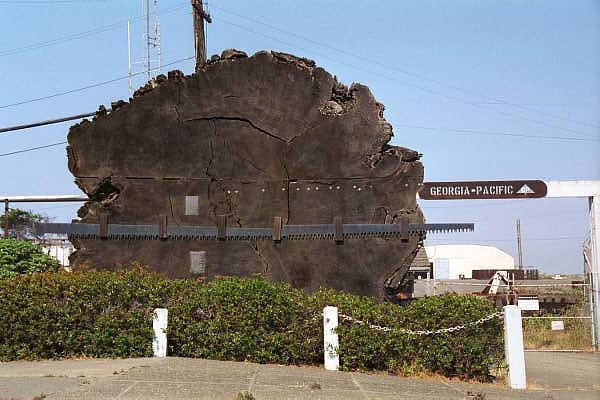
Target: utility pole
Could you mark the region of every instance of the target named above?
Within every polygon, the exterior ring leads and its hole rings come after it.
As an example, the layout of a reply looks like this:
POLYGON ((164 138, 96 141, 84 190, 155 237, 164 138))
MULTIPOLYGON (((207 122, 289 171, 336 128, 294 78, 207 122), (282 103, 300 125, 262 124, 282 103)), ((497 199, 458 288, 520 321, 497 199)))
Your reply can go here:
POLYGON ((4 199, 4 230, 3 234, 4 238, 8 238, 9 236, 9 203, 8 199, 4 199))
POLYGON ((193 11, 194 37, 195 49, 195 57, 196 63, 195 70, 198 71, 206 62, 207 57, 206 52, 206 38, 205 34, 204 21, 211 23, 212 20, 209 14, 204 11, 203 7, 202 0, 191 0, 193 11))
POLYGON ((523 269, 522 247, 521 227, 520 220, 521 219, 517 219, 516 224, 517 234, 518 254, 518 269, 523 269))

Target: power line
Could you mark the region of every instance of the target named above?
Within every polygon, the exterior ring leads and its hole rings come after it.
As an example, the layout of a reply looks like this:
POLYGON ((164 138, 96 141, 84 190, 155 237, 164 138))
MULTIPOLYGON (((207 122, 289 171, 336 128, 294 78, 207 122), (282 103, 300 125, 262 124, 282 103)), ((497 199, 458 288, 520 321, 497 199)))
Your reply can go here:
POLYGON ((0 0, 0 4, 7 4, 30 5, 38 5, 49 4, 47 5, 56 4, 69 4, 77 3, 82 4, 94 2, 104 2, 107 0, 0 0))
MULTIPOLYGON (((533 108, 506 101, 506 100, 485 95, 478 94, 470 90, 432 78, 426 76, 421 74, 396 67, 392 67, 368 57, 361 56, 351 52, 320 42, 299 34, 272 25, 241 14, 226 9, 217 5, 213 5, 213 7, 224 12, 267 27, 274 30, 290 35, 309 42, 338 52, 370 63, 381 67, 399 72, 405 75, 432 82, 441 86, 445 86, 467 94, 474 94, 478 96, 494 102, 518 108, 528 111, 532 111, 547 115, 553 118, 566 120, 580 124, 595 127, 599 127, 600 125, 577 121, 537 110, 533 108)), ((481 105, 467 100, 462 100, 453 96, 449 96, 423 88, 419 88, 429 93, 438 95, 463 102, 476 107, 481 107, 481 105)), ((553 126, 542 121, 525 117, 519 114, 506 113, 500 112, 502 114, 525 119, 534 122, 549 126, 553 126)), ((565 129, 577 133, 582 133, 571 129, 565 129)))
MULTIPOLYGON (((472 134, 529 138, 538 139, 560 140, 573 141, 600 141, 600 139, 580 138, 558 136, 536 135, 530 135, 517 133, 503 132, 498 132, 470 129, 440 128, 394 123, 394 126, 398 126, 418 129, 451 131, 461 134, 472 134)), ((113 79, 78 88, 46 96, 0 106, 1 109, 52 98, 96 87, 112 83, 121 80, 129 78, 129 76, 125 76, 113 79)), ((44 121, 43 122, 0 129, 0 132, 21 129, 69 120, 78 118, 80 116, 74 116, 67 119, 44 121)), ((268 35, 258 32, 246 27, 227 21, 221 20, 221 21, 251 32, 285 44, 289 46, 296 47, 296 46, 268 35)), ((193 59, 195 57, 190 57, 174 61, 163 66, 168 66, 180 62, 193 59)), ((91 116, 95 113, 82 114, 81 117, 91 116)), ((143 71, 132 74, 132 76, 138 75, 144 73, 143 71)), ((389 79, 394 79, 383 75, 381 75, 389 79)))
MULTIPOLYGON (((492 136, 498 136, 519 137, 535 139, 541 139, 588 142, 591 141, 600 141, 600 139, 581 138, 539 135, 531 135, 516 133, 487 131, 470 129, 444 128, 429 127, 423 126, 403 124, 399 124, 390 119, 394 127, 404 127, 436 131, 449 131, 467 135, 474 134, 492 136)), ((24 104, 39 101, 64 95, 104 85, 128 78, 130 76, 125 76, 70 90, 37 98, 0 106, 1 109, 24 104)), ((92 116, 96 113, 94 112, 74 116, 22 125, 0 128, 0 133, 56 123, 92 116)), ((163 65, 163 67, 187 60, 193 59, 195 57, 188 57, 163 65)), ((146 71, 143 71, 132 74, 132 76, 143 74, 146 71)))
MULTIPOLYGON (((125 28, 125 23, 129 20, 123 19, 125 20, 120 20, 108 25, 101 26, 90 30, 66 35, 50 40, 38 42, 15 48, 0 51, 0 57, 22 53, 27 51, 55 45, 68 42, 74 40, 85 38, 91 36, 108 31, 121 28, 125 28)), ((159 14, 164 15, 187 7, 187 4, 168 8, 159 10, 159 14)), ((144 15, 143 15, 129 19, 132 21, 140 20, 146 17, 144 15)))
POLYGON ((528 138, 558 140, 567 141, 596 142, 600 142, 600 138, 587 138, 563 136, 533 135, 518 133, 479 130, 473 129, 440 128, 423 126, 404 124, 399 124, 394 122, 393 126, 435 131, 450 131, 459 134, 465 134, 469 135, 471 134, 497 136, 504 136, 528 138))
MULTIPOLYGON (((463 89, 446 84, 443 82, 414 73, 397 68, 391 67, 368 58, 359 56, 355 54, 311 39, 306 37, 274 26, 227 10, 221 7, 214 6, 223 11, 285 33, 295 36, 299 38, 334 50, 381 66, 386 68, 395 70, 440 84, 464 91, 463 89)), ((8 50, 0 52, 0 56, 14 54, 20 51, 53 45, 64 41, 73 40, 99 33, 115 28, 123 20, 113 24, 50 41, 42 42, 20 48, 8 50)), ((528 135, 524 134, 500 132, 493 132, 469 129, 460 129, 444 128, 445 131, 451 131, 459 133, 518 137, 573 141, 600 141, 600 139, 576 138, 571 137, 555 136, 528 135)), ((0 109, 55 97, 60 95, 72 93, 74 91, 66 91, 58 94, 0 106, 0 109)), ((435 95, 439 95, 468 104, 476 106, 479 104, 466 101, 421 87, 421 86, 402 83, 408 85, 435 95)), ((222 21, 224 22, 280 42, 293 47, 297 46, 228 21, 222 21)), ((79 91, 111 83, 125 78, 118 78, 116 79, 107 81, 74 90, 79 91)), ((440 128, 394 124, 394 125, 427 130, 442 130, 440 128)), ((162 14, 167 11, 172 12, 186 6, 182 5, 162 10, 162 14)), ((488 98, 499 104, 512 104, 500 99, 488 98)), ((362 69, 366 72, 379 75, 389 79, 395 80, 394 78, 362 69)), ((351 65, 342 63, 351 67, 357 68, 351 65)), ((144 18, 141 16, 134 19, 144 18)), ((540 121, 531 120, 535 122, 540 121)), ((517 115, 519 117, 525 117, 517 115)))
POLYGON ((54 45, 90 36, 118 28, 122 28, 122 22, 120 21, 112 24, 103 26, 90 30, 57 38, 55 39, 35 43, 16 48, 0 51, 0 57, 22 53, 31 50, 54 45))
MULTIPOLYGON (((329 59, 339 64, 348 66, 348 67, 366 72, 373 75, 377 75, 389 80, 391 80, 406 86, 413 87, 431 94, 454 100, 460 100, 465 103, 478 107, 482 107, 475 103, 472 103, 454 96, 449 96, 439 92, 414 84, 401 81, 393 77, 356 66, 336 59, 315 51, 311 49, 307 49, 266 34, 254 30, 245 26, 220 18, 219 21, 238 28, 289 46, 295 48, 311 52, 317 54, 322 58, 329 59)), ((557 128, 556 126, 517 114, 508 113, 500 111, 496 111, 503 115, 516 116, 520 118, 534 122, 554 128, 557 128)), ((581 132, 566 128, 558 127, 560 129, 569 131, 580 134, 581 132)), ((559 139, 564 140, 568 137, 554 137, 554 139, 559 139)), ((575 138, 575 141, 580 140, 587 140, 583 138, 575 138)), ((520 134, 513 134, 510 136, 520 136, 520 134)))
MULTIPOLYGON (((583 240, 587 237, 579 236, 564 236, 562 237, 554 237, 532 238, 523 238, 522 240, 526 242, 529 241, 546 241, 569 240, 583 240)), ((509 239, 474 239, 474 241, 483 242, 515 242, 514 238, 509 239)), ((446 242, 449 241, 444 239, 438 238, 440 239, 426 239, 429 241, 442 241, 446 242)), ((464 240, 460 239, 463 241, 469 241, 465 239, 464 240)))
MULTIPOLYGON (((478 200, 445 200, 445 202, 450 202, 455 203, 458 201, 462 202, 455 205, 456 204, 441 206, 429 206, 433 202, 426 200, 418 199, 419 205, 420 207, 428 210, 439 209, 473 208, 503 206, 509 205, 514 207, 517 206, 524 206, 523 199, 516 199, 503 201, 495 200, 497 202, 488 202, 491 200, 485 200, 484 202, 477 204, 473 204, 474 201, 477 202, 478 200), (462 204, 463 202, 468 202, 472 204, 462 204)), ((545 214, 529 215, 520 218, 540 217, 545 216, 562 215, 566 213, 559 214, 551 213, 543 213, 545 214)), ((530 198, 526 201, 530 203, 532 202, 546 200, 549 198, 530 198)), ((581 214, 578 212, 573 212, 567 214, 581 214)), ((440 202, 438 201, 432 201, 434 202, 440 202)))
MULTIPOLYGON (((475 134, 491 136, 498 136, 519 137, 537 139, 563 140, 570 141, 600 141, 600 139, 593 139, 566 137, 522 134, 518 133, 498 132, 468 129, 444 128, 440 128, 403 124, 399 124, 390 119, 394 127, 404 127, 436 131, 442 130, 445 131, 457 132, 459 134, 475 134)), ((91 113, 81 114, 62 118, 49 120, 27 124, 0 128, 0 133, 30 128, 45 125, 68 121, 95 115, 95 111, 91 113)), ((127 78, 129 76, 118 78, 55 94, 38 98, 1 106, 0 109, 47 99, 107 84, 127 78)), ((164 66, 170 65, 174 63, 193 58, 193 57, 185 59, 177 60, 164 66)), ((133 76, 145 73, 144 70, 131 75, 133 76)))
POLYGON ((29 148, 24 149, 11 152, 7 153, 0 154, 0 157, 13 155, 32 151, 61 145, 68 143, 65 141, 62 142, 60 142, 46 145, 29 148))
POLYGON ((361 56, 355 53, 351 52, 320 42, 299 34, 272 25, 238 13, 226 9, 217 5, 214 5, 215 8, 227 13, 270 28, 296 37, 312 43, 341 53, 379 66, 388 69, 394 70, 404 74, 410 76, 425 80, 460 91, 467 94, 474 94, 487 100, 492 101, 496 104, 504 104, 523 109, 542 113, 556 118, 563 119, 578 123, 595 127, 599 127, 600 125, 580 122, 548 113, 544 113, 522 104, 511 103, 503 99, 496 98, 485 95, 478 94, 470 90, 451 84, 408 70, 390 66, 368 57, 361 56))
POLYGON ((552 118, 581 125, 586 126, 593 128, 600 128, 600 125, 591 122, 581 121, 561 116, 546 112, 530 106, 526 104, 522 104, 512 103, 500 101, 494 101, 491 97, 489 102, 473 102, 473 104, 484 105, 507 105, 518 108, 524 109, 524 110, 540 114, 552 118))
POLYGON ((515 212, 511 213, 509 217, 505 215, 497 214, 493 214, 482 218, 476 214, 473 218, 469 217, 465 217, 462 219, 467 219, 473 223, 484 224, 493 223, 497 225, 506 222, 507 218, 517 217, 522 220, 532 220, 539 219, 539 217, 543 217, 552 216, 554 222, 559 217, 565 216, 569 216, 572 221, 574 215, 580 216, 582 220, 586 218, 585 214, 579 211, 575 212, 548 213, 544 214, 531 214, 523 215, 519 210, 515 210, 515 212))
MULTIPOLYGON (((136 73, 92 84, 74 89, 69 90, 49 95, 31 99, 21 101, 0 106, 0 109, 3 109, 11 107, 30 103, 48 99, 57 97, 101 86, 105 85, 122 80, 127 79, 131 76, 134 76, 147 73, 145 71, 141 71, 136 73)), ((193 55, 192 57, 188 57, 179 59, 166 64, 162 64, 161 68, 165 67, 185 61, 194 59, 193 55)), ((153 68, 150 70, 155 70, 159 68, 157 67, 153 68)))
MULTIPOLYGON (((8 104, 0 106, 0 109, 3 109, 11 107, 25 104, 39 101, 57 97, 85 90, 119 81, 127 78, 130 76, 125 76, 89 85, 82 87, 61 92, 50 95, 40 97, 26 100, 18 102, 8 104)), ((134 74, 139 76, 142 72, 134 74)))
MULTIPOLYGON (((394 125, 418 129, 431 130, 442 130, 455 132, 461 134, 477 134, 482 135, 505 136, 541 139, 588 142, 589 141, 600 141, 599 139, 559 136, 535 135, 530 135, 517 133, 503 132, 497 132, 469 129, 443 128, 439 128, 395 123, 394 125)), ((71 90, 37 98, 0 106, 0 109, 48 99, 88 89, 108 84, 128 78, 128 77, 121 77, 106 81, 71 90)), ((298 47, 294 45, 286 42, 274 37, 260 33, 246 27, 227 21, 223 20, 221 21, 251 32, 285 44, 289 46, 298 47)), ((408 86, 414 86, 420 89, 425 90, 434 94, 440 94, 413 84, 408 86)), ((167 66, 184 60, 178 60, 163 66, 167 66)), ((394 79, 382 74, 375 73, 386 78, 394 80, 394 79)), ((358 68, 345 63, 342 63, 354 68, 358 68)), ((140 72, 131 75, 134 76, 142 73, 140 72)), ((373 74, 373 71, 364 70, 373 74)), ((182 8, 180 6, 174 8, 182 8)))

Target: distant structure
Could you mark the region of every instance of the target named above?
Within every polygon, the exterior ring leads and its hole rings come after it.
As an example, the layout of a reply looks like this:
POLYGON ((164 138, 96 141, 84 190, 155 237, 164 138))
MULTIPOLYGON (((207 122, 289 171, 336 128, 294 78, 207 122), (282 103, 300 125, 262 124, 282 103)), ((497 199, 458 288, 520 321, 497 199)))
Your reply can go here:
POLYGON ((62 267, 69 267, 69 256, 74 252, 75 248, 69 240, 65 238, 54 238, 50 239, 46 239, 40 243, 45 254, 46 254, 58 260, 62 267))
POLYGON ((495 246, 455 244, 448 244, 446 245, 425 246, 425 250, 429 260, 433 265, 433 277, 436 279, 472 279, 472 270, 515 269, 514 257, 495 246))
POLYGON ((412 275, 413 279, 429 279, 433 278, 433 262, 429 258, 425 247, 420 247, 410 267, 409 272, 412 275))

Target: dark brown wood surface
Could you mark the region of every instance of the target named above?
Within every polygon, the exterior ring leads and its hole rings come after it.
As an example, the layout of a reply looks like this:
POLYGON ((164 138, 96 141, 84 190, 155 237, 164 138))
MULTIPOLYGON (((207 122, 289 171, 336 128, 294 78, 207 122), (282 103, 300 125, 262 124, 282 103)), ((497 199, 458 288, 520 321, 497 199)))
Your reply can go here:
MULTIPOLYGON (((423 216, 416 202, 416 194, 424 175, 418 152, 389 144, 393 129, 383 116, 383 105, 377 102, 366 85, 354 84, 348 88, 312 61, 281 53, 262 51, 250 57, 239 51, 225 50, 190 77, 174 71, 137 91, 132 101, 113 103, 112 112, 74 126, 69 131, 69 167, 79 187, 93 199, 78 211, 83 222, 97 222, 101 213, 109 213, 111 223, 158 223, 160 214, 167 215, 169 225, 217 225, 219 217, 225 215, 227 226, 273 227, 275 217, 280 217, 283 224, 330 224, 338 216, 345 223, 395 223, 405 216, 412 223, 423 223, 423 216)), ((389 239, 346 240, 341 244, 326 240, 243 241, 77 240, 72 262, 74 269, 85 264, 106 269, 136 261, 171 277, 190 277, 190 252, 204 252, 206 280, 221 275, 245 276, 256 273, 311 290, 330 287, 381 298, 405 287, 404 277, 420 243, 415 236, 406 242, 389 239)))

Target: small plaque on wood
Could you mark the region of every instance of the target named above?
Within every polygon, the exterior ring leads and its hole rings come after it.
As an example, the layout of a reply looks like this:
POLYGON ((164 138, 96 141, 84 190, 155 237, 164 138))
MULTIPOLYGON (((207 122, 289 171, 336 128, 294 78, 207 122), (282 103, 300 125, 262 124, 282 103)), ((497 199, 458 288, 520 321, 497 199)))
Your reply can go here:
POLYGON ((185 215, 199 215, 199 196, 185 196, 185 215))
POLYGON ((190 273, 194 275, 204 276, 206 273, 206 251, 190 251, 190 273))

